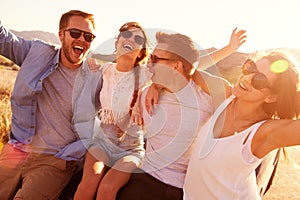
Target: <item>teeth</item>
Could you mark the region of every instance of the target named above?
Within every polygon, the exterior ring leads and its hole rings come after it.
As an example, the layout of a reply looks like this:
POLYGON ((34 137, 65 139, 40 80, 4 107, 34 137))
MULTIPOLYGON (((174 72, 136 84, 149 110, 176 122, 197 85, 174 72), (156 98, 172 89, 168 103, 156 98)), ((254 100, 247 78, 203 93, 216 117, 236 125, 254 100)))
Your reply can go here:
POLYGON ((246 89, 247 89, 244 84, 240 82, 239 84, 241 88, 246 89))
POLYGON ((83 50, 83 47, 79 46, 74 46, 74 48, 81 50, 83 50))
POLYGON ((129 49, 129 50, 133 50, 133 47, 131 46, 132 45, 126 44, 122 47, 129 49))

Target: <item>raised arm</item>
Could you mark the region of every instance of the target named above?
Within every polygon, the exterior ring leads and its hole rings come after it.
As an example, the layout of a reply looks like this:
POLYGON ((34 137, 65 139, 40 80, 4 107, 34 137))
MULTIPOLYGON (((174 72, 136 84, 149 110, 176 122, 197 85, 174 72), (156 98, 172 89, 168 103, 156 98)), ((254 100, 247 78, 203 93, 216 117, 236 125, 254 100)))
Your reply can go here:
POLYGON ((20 37, 18 37, 10 31, 3 26, 0 19, 0 55, 1 55, 9 59, 21 67, 22 64, 29 51, 32 46, 33 42, 32 40, 26 40, 20 37))
MULTIPOLYGON (((196 70, 192 78, 196 83, 197 85, 207 93, 215 97, 218 96, 217 100, 213 102, 215 108, 226 96, 227 98, 231 93, 231 84, 226 80, 212 75, 212 76, 205 74, 200 74, 203 73, 196 70), (207 80, 203 77, 206 76, 207 80), (219 88, 216 90, 214 89, 219 88)), ((203 56, 199 57, 197 69, 200 70, 205 69, 213 65, 236 51, 246 40, 245 30, 238 30, 235 27, 232 32, 229 44, 221 49, 215 51, 203 56)), ((146 108, 148 113, 152 114, 152 106, 158 101, 159 93, 159 89, 153 83, 147 94, 145 102, 146 108)))
POLYGON ((197 67, 198 70, 205 69, 211 66, 230 55, 236 51, 246 40, 246 31, 244 30, 240 30, 238 31, 236 27, 232 32, 231 35, 230 41, 228 45, 220 49, 203 56, 200 56, 198 61, 199 63, 197 67))
POLYGON ((214 106, 214 110, 228 97, 232 94, 232 85, 225 79, 221 77, 213 75, 209 73, 204 71, 196 70, 192 78, 193 80, 197 85, 199 87, 205 92, 211 96, 212 96, 213 104, 214 106))
POLYGON ((300 131, 299 133, 300 125, 300 119, 295 120, 287 119, 281 119, 279 120, 269 120, 262 125, 257 131, 253 139, 251 147, 253 154, 259 158, 263 157, 273 150, 278 148, 292 146, 300 145, 300 131))

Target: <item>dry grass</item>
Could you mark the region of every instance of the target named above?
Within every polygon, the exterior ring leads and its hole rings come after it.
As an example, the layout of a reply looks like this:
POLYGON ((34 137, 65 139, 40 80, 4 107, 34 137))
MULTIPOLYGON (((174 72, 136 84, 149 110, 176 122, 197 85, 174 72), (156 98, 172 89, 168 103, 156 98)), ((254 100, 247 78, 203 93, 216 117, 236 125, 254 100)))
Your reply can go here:
POLYGON ((11 115, 10 98, 11 94, 14 84, 17 73, 17 71, 10 70, 5 68, 4 66, 0 66, 0 149, 2 148, 3 144, 5 144, 8 140, 8 134, 11 128, 11 115))

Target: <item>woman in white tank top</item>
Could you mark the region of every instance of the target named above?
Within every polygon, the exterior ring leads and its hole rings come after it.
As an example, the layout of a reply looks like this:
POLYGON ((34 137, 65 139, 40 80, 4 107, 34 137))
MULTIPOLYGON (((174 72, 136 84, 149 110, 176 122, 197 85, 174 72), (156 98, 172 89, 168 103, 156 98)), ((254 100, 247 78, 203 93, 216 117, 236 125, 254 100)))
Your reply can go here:
POLYGON ((189 165, 184 185, 184 199, 188 199, 197 200, 202 199, 206 200, 215 199, 261 199, 256 183, 255 170, 265 156, 273 150, 278 148, 300 144, 300 120, 294 120, 300 113, 298 86, 299 79, 297 66, 282 52, 272 51, 260 56, 255 62, 249 59, 242 65, 242 76, 232 89, 233 95, 222 103, 208 122, 203 127, 197 139, 189 165))

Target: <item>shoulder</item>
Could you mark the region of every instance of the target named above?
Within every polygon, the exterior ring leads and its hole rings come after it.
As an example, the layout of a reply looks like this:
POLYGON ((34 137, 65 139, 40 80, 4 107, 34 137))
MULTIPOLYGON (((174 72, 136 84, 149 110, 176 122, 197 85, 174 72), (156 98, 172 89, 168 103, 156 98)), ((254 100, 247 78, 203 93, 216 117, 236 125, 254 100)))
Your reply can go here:
POLYGON ((40 39, 36 39, 36 38, 32 40, 32 45, 35 46, 39 46, 52 49, 54 50, 58 50, 62 47, 59 45, 58 45, 46 42, 46 41, 40 39))
POLYGON ((267 154, 273 149, 281 147, 281 143, 287 138, 279 136, 281 135, 277 133, 284 133, 283 135, 287 135, 284 132, 287 127, 289 120, 273 119, 271 120, 267 120, 262 123, 258 126, 255 134, 253 137, 252 146, 252 150, 253 154, 260 158, 265 156, 267 154))
POLYGON ((206 86, 208 91, 205 92, 207 92, 211 95, 216 95, 225 94, 226 97, 228 97, 231 95, 231 91, 232 85, 229 81, 224 78, 220 76, 215 75, 205 71, 199 71, 199 73, 204 82, 206 86))
POLYGON ((99 71, 101 68, 101 66, 96 59, 92 58, 87 58, 87 60, 88 68, 93 72, 99 71))

